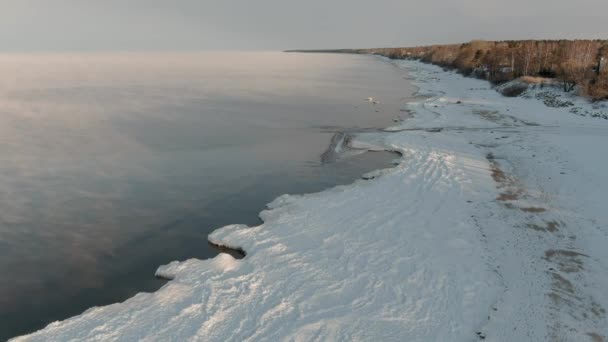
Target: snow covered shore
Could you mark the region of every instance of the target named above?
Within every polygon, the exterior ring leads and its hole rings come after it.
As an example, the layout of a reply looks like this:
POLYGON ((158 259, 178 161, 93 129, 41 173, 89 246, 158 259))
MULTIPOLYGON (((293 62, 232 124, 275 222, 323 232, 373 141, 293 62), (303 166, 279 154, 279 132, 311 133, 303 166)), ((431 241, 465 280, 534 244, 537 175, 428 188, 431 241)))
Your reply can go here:
POLYGON ((239 261, 224 253, 211 260, 188 260, 159 267, 157 275, 173 279, 156 293, 142 293, 122 303, 96 308, 14 341, 58 341, 81 340, 118 341, 175 341, 308 340, 469 341, 477 339, 496 341, 580 340, 603 341, 608 335, 608 204, 608 161, 605 150, 608 140, 608 120, 575 115, 566 108, 552 108, 535 98, 505 98, 483 82, 443 71, 437 67, 411 61, 400 61, 427 99, 406 106, 412 117, 383 133, 361 133, 351 142, 359 148, 400 151, 402 158, 395 168, 375 172, 351 185, 333 188, 317 194, 278 197, 261 215, 264 223, 256 227, 233 225, 216 230, 208 239, 216 244, 243 249, 248 255, 239 261))

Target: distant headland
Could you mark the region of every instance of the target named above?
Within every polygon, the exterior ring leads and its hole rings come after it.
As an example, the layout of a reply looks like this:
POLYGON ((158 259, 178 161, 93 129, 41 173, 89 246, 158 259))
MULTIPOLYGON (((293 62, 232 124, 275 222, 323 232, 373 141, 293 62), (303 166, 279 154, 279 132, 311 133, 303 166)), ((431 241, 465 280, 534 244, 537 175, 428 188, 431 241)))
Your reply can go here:
POLYGON ((499 84, 523 77, 537 77, 560 82, 565 92, 575 91, 594 100, 608 100, 608 40, 527 40, 493 41, 475 40, 468 43, 409 47, 358 49, 296 50, 288 50, 287 52, 374 54, 393 59, 414 59, 455 70, 467 76, 485 79, 495 84, 499 84))

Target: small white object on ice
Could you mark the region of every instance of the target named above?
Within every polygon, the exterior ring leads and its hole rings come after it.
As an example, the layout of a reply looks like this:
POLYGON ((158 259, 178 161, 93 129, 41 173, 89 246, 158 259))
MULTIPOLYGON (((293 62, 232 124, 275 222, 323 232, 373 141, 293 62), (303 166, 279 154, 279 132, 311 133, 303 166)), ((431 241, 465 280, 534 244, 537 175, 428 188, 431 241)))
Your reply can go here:
MULTIPOLYGON (((248 257, 239 261, 223 253, 210 260, 189 260, 161 266, 156 274, 172 280, 155 293, 142 293, 122 303, 95 308, 14 341, 55 341, 78 340, 128 341, 345 340, 469 341, 475 339, 536 341, 558 336, 566 340, 584 340, 593 335, 608 336, 605 311, 608 307, 608 248, 607 214, 604 195, 608 192, 608 159, 602 157, 608 138, 608 121, 574 115, 566 108, 551 108, 534 99, 504 97, 487 87, 487 82, 444 72, 438 67, 411 61, 398 62, 409 69, 421 93, 434 97, 406 105, 412 116, 387 130, 395 133, 360 133, 351 143, 352 148, 395 150, 403 155, 402 161, 395 168, 365 175, 371 179, 313 194, 277 197, 260 216, 265 223, 256 227, 233 225, 216 230, 208 237, 213 244, 243 248, 248 257), (499 144, 490 130, 507 128, 518 140, 499 144), (509 176, 497 177, 487 153, 500 155, 499 165, 509 176), (444 106, 454 98, 467 98, 460 106, 444 106), (571 176, 552 180, 565 167, 571 176), (436 74, 443 76, 436 82, 423 82, 436 74)), ((576 106, 590 106, 582 98, 576 106)))

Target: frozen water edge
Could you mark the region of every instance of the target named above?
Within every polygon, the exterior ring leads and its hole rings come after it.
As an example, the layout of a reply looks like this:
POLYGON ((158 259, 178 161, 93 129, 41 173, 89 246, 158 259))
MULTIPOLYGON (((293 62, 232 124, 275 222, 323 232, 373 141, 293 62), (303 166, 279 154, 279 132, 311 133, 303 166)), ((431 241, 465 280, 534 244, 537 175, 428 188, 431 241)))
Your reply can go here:
POLYGON ((491 340, 543 340, 558 336, 570 341, 606 335, 606 264, 607 216, 600 203, 606 190, 606 161, 596 158, 608 135, 608 125, 555 108, 547 108, 539 100, 503 98, 482 81, 463 78, 428 65, 412 62, 399 62, 409 69, 422 94, 437 94, 432 98, 407 105, 413 117, 386 133, 359 133, 351 143, 355 148, 392 150, 402 154, 401 163, 392 169, 377 171, 372 179, 314 194, 277 197, 260 216, 264 223, 253 228, 234 224, 217 230, 208 237, 211 243, 244 250, 248 255, 240 261, 224 253, 211 260, 189 260, 161 266, 156 274, 173 280, 154 293, 142 293, 120 304, 93 308, 79 316, 51 324, 43 330, 17 339, 27 341, 72 340, 349 340, 468 341, 481 337, 491 340))

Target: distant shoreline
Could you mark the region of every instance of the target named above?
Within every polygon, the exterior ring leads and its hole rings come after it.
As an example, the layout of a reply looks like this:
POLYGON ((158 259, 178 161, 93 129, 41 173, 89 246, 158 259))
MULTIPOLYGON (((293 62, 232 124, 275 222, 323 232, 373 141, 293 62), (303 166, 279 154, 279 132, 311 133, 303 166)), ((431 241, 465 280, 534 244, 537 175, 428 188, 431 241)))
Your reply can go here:
POLYGON ((564 92, 572 92, 594 101, 608 100, 608 40, 531 40, 489 41, 475 40, 467 43, 410 47, 355 49, 340 49, 288 50, 284 52, 317 53, 342 53, 379 55, 392 59, 402 59, 415 60, 440 66, 446 69, 455 70, 465 76, 487 80, 496 85, 522 78, 534 77, 547 79, 549 83, 560 83, 564 92))
POLYGON ((363 52, 366 50, 350 49, 314 49, 310 50, 306 49, 297 49, 293 50, 285 50, 282 52, 289 53, 339 53, 360 54, 367 54, 367 52, 363 52))

